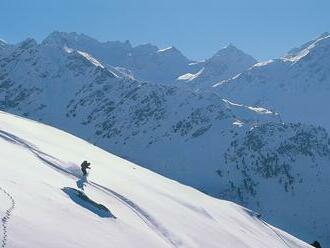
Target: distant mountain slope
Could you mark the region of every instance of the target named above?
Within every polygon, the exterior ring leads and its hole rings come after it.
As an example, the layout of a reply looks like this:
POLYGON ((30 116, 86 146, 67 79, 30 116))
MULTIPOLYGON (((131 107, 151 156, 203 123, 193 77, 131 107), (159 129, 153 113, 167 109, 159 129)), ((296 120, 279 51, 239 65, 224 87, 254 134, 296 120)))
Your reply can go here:
POLYGON ((251 211, 233 203, 212 198, 191 188, 179 184, 106 152, 71 135, 44 125, 1 112, 0 117, 0 154, 4 162, 0 175, 0 215, 2 223, 0 228, 2 247, 29 247, 60 248, 110 247, 238 247, 264 248, 281 247, 312 247, 261 220, 251 211), (92 171, 87 181, 83 180, 79 168, 82 156, 87 157, 92 163, 92 171), (85 184, 84 193, 78 188, 81 183, 85 184), (109 215, 101 215, 99 211, 108 211, 109 215))
POLYGON ((258 62, 251 56, 246 54, 232 45, 230 45, 218 51, 215 55, 208 59, 202 64, 203 68, 198 72, 194 74, 190 73, 183 75, 178 78, 178 82, 186 85, 194 89, 204 89, 209 87, 215 84, 220 81, 233 77, 242 72, 258 62))
POLYGON ((329 166, 329 137, 324 129, 303 124, 283 123, 278 115, 259 107, 250 107, 225 100, 210 92, 196 92, 183 88, 136 81, 126 77, 122 77, 88 53, 47 42, 37 43, 31 38, 17 45, 5 58, 0 59, 0 103, 1 109, 48 123, 77 135, 112 152, 169 177, 194 187, 215 196, 233 199, 257 210, 283 228, 306 240, 320 239, 324 244, 329 242, 327 235, 330 221, 326 211, 319 211, 317 203, 323 201, 328 205, 328 199, 323 197, 329 193, 327 187, 315 187, 315 183, 330 175, 329 166), (314 194, 305 195, 308 188, 315 190, 314 194), (301 168, 313 168, 307 173, 302 173, 301 168), (277 204, 269 205, 274 199, 280 199, 277 204), (269 192, 276 192, 276 198, 269 192))
POLYGON ((12 45, 9 44, 5 41, 1 39, 0 40, 0 58, 4 56, 9 55, 7 54, 11 51, 12 45))
POLYGON ((223 97, 246 104, 266 107, 280 113, 284 120, 308 123, 316 125, 320 125, 330 130, 330 117, 327 115, 330 96, 330 34, 326 33, 316 39, 303 45, 300 48, 294 49, 284 56, 278 59, 260 63, 251 68, 247 71, 232 79, 216 84, 213 89, 223 97))
POLYGON ((56 46, 61 48, 66 47, 86 52, 92 54, 96 58, 106 64, 116 67, 122 67, 128 69, 136 79, 144 81, 150 81, 158 83, 169 83, 174 82, 176 78, 184 73, 191 71, 196 71, 199 69, 198 64, 190 65, 192 61, 188 60, 181 52, 174 47, 170 47, 165 49, 160 49, 152 44, 146 44, 133 47, 129 41, 124 42, 116 41, 100 42, 83 34, 59 32, 52 32, 43 42, 44 45, 49 45, 56 46))
POLYGON ((7 45, 7 44, 4 40, 0 39, 0 50, 4 49, 7 45))

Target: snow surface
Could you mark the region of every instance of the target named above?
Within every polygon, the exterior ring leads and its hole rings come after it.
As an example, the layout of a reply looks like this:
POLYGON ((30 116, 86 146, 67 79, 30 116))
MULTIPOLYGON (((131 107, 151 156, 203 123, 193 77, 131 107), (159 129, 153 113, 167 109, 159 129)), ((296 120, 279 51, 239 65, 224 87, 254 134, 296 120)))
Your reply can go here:
POLYGON ((2 160, 0 179, 0 212, 2 223, 0 237, 3 243, 2 247, 10 248, 31 247, 60 248, 73 247, 144 247, 249 247, 253 248, 278 247, 311 247, 305 243, 259 219, 256 214, 231 202, 215 199, 193 189, 163 177, 139 166, 104 151, 84 141, 64 132, 42 124, 2 112, 0 112, 0 153, 2 160), (110 209, 111 215, 101 217, 93 212, 86 202, 75 199, 67 193, 77 188, 82 179, 79 164, 84 159, 88 159, 92 164, 92 170, 85 184, 84 193, 92 200, 110 209))
POLYGON ((79 55, 80 54, 88 60, 93 64, 96 66, 103 68, 105 67, 100 63, 100 62, 95 59, 90 55, 89 54, 84 52, 78 51, 79 55))

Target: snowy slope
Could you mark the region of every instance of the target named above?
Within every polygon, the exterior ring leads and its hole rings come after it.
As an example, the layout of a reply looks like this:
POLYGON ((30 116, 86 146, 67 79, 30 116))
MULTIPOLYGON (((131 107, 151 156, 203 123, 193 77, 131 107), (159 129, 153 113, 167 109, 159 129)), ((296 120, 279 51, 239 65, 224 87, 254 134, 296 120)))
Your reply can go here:
POLYGON ((195 190, 165 178, 106 152, 80 139, 50 127, 1 112, 0 117, 0 137, 2 164, 0 178, 0 215, 8 217, 2 220, 1 233, 2 247, 63 247, 186 247, 288 247, 311 247, 292 236, 261 221, 252 212, 233 203, 221 200, 217 200, 195 190), (81 177, 78 164, 84 157, 92 161, 93 169, 84 188, 87 197, 108 207, 112 214, 103 218, 94 213, 90 207, 86 207, 84 200, 74 201, 70 192, 74 192, 81 177))
POLYGON ((329 176, 330 148, 328 134, 324 129, 303 124, 282 123, 279 115, 263 108, 250 107, 225 100, 210 92, 193 92, 183 88, 140 82, 120 75, 99 61, 90 54, 67 47, 63 47, 46 42, 38 44, 33 39, 28 39, 15 47, 11 53, 0 61, 0 107, 4 110, 45 122, 74 134, 113 153, 173 179, 189 185, 215 196, 234 200, 262 213, 275 224, 303 239, 310 241, 317 239, 327 244, 330 220, 327 211, 318 208, 330 204, 323 196, 329 193, 327 187, 316 187, 317 182, 329 176), (286 204, 269 204, 273 199, 274 191, 286 204), (313 189, 314 193, 306 195, 306 189, 313 189), (253 156, 247 158, 247 154, 253 148, 253 156), (301 172, 305 168, 311 168, 308 174, 301 172), (265 161, 264 166, 260 166, 260 161, 265 161))
POLYGON ((100 42, 83 34, 59 32, 52 32, 42 43, 45 44, 56 46, 60 48, 67 47, 74 49, 83 51, 91 54, 96 58, 104 63, 116 67, 127 68, 137 80, 150 81, 157 83, 169 83, 174 82, 177 77, 189 71, 197 71, 199 68, 199 64, 189 65, 193 62, 189 60, 175 47, 169 47, 164 49, 160 49, 156 46, 149 44, 139 45, 135 47, 132 46, 129 41, 123 42, 116 41, 100 42))
POLYGON ((247 71, 232 79, 215 84, 213 89, 222 96, 244 104, 262 106, 280 113, 283 119, 288 121, 301 122, 322 126, 330 130, 330 122, 329 115, 327 115, 330 96, 330 33, 324 33, 323 35, 305 44, 299 48, 294 49, 281 58, 259 63, 247 71))
POLYGON ((231 44, 226 47, 218 51, 215 55, 208 59, 203 63, 203 68, 196 73, 190 73, 183 75, 178 78, 178 83, 186 85, 194 89, 204 89, 209 87, 215 84, 220 81, 231 78, 242 72, 258 62, 251 56, 246 54, 231 44))

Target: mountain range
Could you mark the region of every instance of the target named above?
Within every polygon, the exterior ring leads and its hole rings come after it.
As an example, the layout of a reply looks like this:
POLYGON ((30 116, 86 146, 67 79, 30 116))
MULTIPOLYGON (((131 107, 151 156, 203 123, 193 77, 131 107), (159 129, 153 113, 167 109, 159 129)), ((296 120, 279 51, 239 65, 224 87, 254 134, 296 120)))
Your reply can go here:
POLYGON ((257 64, 233 78, 218 82, 213 84, 213 90, 219 93, 219 95, 228 99, 253 106, 262 106, 275 112, 279 112, 284 120, 294 122, 301 122, 315 125, 319 125, 330 131, 330 120, 327 114, 327 107, 330 95, 330 68, 329 64, 330 54, 330 33, 325 33, 317 38, 297 48, 290 51, 285 55, 279 58, 257 64))
POLYGON ((161 49, 154 45, 150 44, 144 44, 133 47, 129 41, 122 42, 116 41, 100 42, 83 34, 58 32, 53 32, 43 41, 43 45, 62 47, 66 47, 77 50, 83 51, 93 55, 98 60, 106 66, 109 65, 118 69, 123 69, 129 75, 134 76, 135 79, 143 81, 163 83, 170 83, 175 81, 177 77, 187 72, 193 71, 197 71, 200 67, 199 63, 188 59, 177 49, 172 46, 167 48, 161 49))

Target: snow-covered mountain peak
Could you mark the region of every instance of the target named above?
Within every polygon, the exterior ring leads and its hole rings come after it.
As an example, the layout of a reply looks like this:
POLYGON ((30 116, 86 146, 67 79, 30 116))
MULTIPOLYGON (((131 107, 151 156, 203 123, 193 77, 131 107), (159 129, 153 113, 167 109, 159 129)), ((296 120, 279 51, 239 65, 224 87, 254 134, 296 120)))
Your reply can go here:
POLYGON ((111 41, 101 42, 89 36, 82 33, 81 34, 74 32, 63 32, 55 31, 50 34, 42 41, 42 45, 47 45, 56 46, 61 48, 66 47, 74 49, 83 51, 98 57, 103 58, 100 54, 104 53, 106 57, 106 53, 115 54, 121 53, 126 54, 132 47, 129 41, 122 42, 120 41, 111 41))
POLYGON ((68 46, 69 41, 71 38, 71 36, 75 36, 78 34, 76 33, 69 33, 63 32, 55 31, 51 33, 42 41, 43 46, 44 45, 58 46, 65 47, 63 46, 68 46))
POLYGON ((229 45, 221 49, 214 54, 211 58, 207 60, 207 63, 223 63, 229 60, 237 61, 246 60, 246 62, 252 65, 256 63, 258 61, 251 56, 245 53, 232 44, 229 44, 229 45))
POLYGON ((45 38, 42 42, 44 44, 50 45, 54 45, 63 46, 73 44, 77 42, 97 42, 96 40, 88 36, 83 34, 79 34, 75 32, 66 32, 54 31, 45 38))
POLYGON ((298 47, 292 49, 286 54, 291 55, 292 55, 296 54, 301 51, 305 49, 313 43, 320 39, 324 38, 330 35, 330 33, 329 32, 325 32, 323 33, 317 37, 309 41, 298 47))
POLYGON ((171 63, 172 60, 172 63, 176 63, 179 65, 187 65, 189 68, 189 66, 192 62, 185 56, 184 56, 182 52, 174 46, 170 46, 170 47, 159 49, 158 49, 157 54, 161 59, 163 64, 164 63, 171 63))
POLYGON ((289 59, 293 61, 297 61, 299 60, 310 52, 311 50, 316 49, 323 46, 329 46, 330 33, 329 32, 325 32, 316 38, 308 42, 297 48, 291 49, 288 53, 288 54, 282 57, 285 59, 289 59))
POLYGON ((225 54, 232 55, 230 54, 237 53, 244 53, 243 51, 239 49, 234 45, 231 43, 226 46, 218 50, 214 55, 215 56, 223 56, 225 54))
POLYGON ((163 48, 158 50, 157 52, 168 56, 170 55, 171 56, 175 56, 180 57, 188 61, 188 59, 184 56, 180 50, 178 50, 175 46, 171 46, 169 47, 163 48))
POLYGON ((212 57, 206 60, 203 64, 203 68, 194 74, 190 73, 183 75, 181 75, 178 79, 179 82, 186 82, 188 86, 192 87, 194 89, 203 89, 211 86, 223 80, 233 77, 257 63, 257 60, 251 56, 245 53, 230 43, 229 45, 215 53, 212 57))

